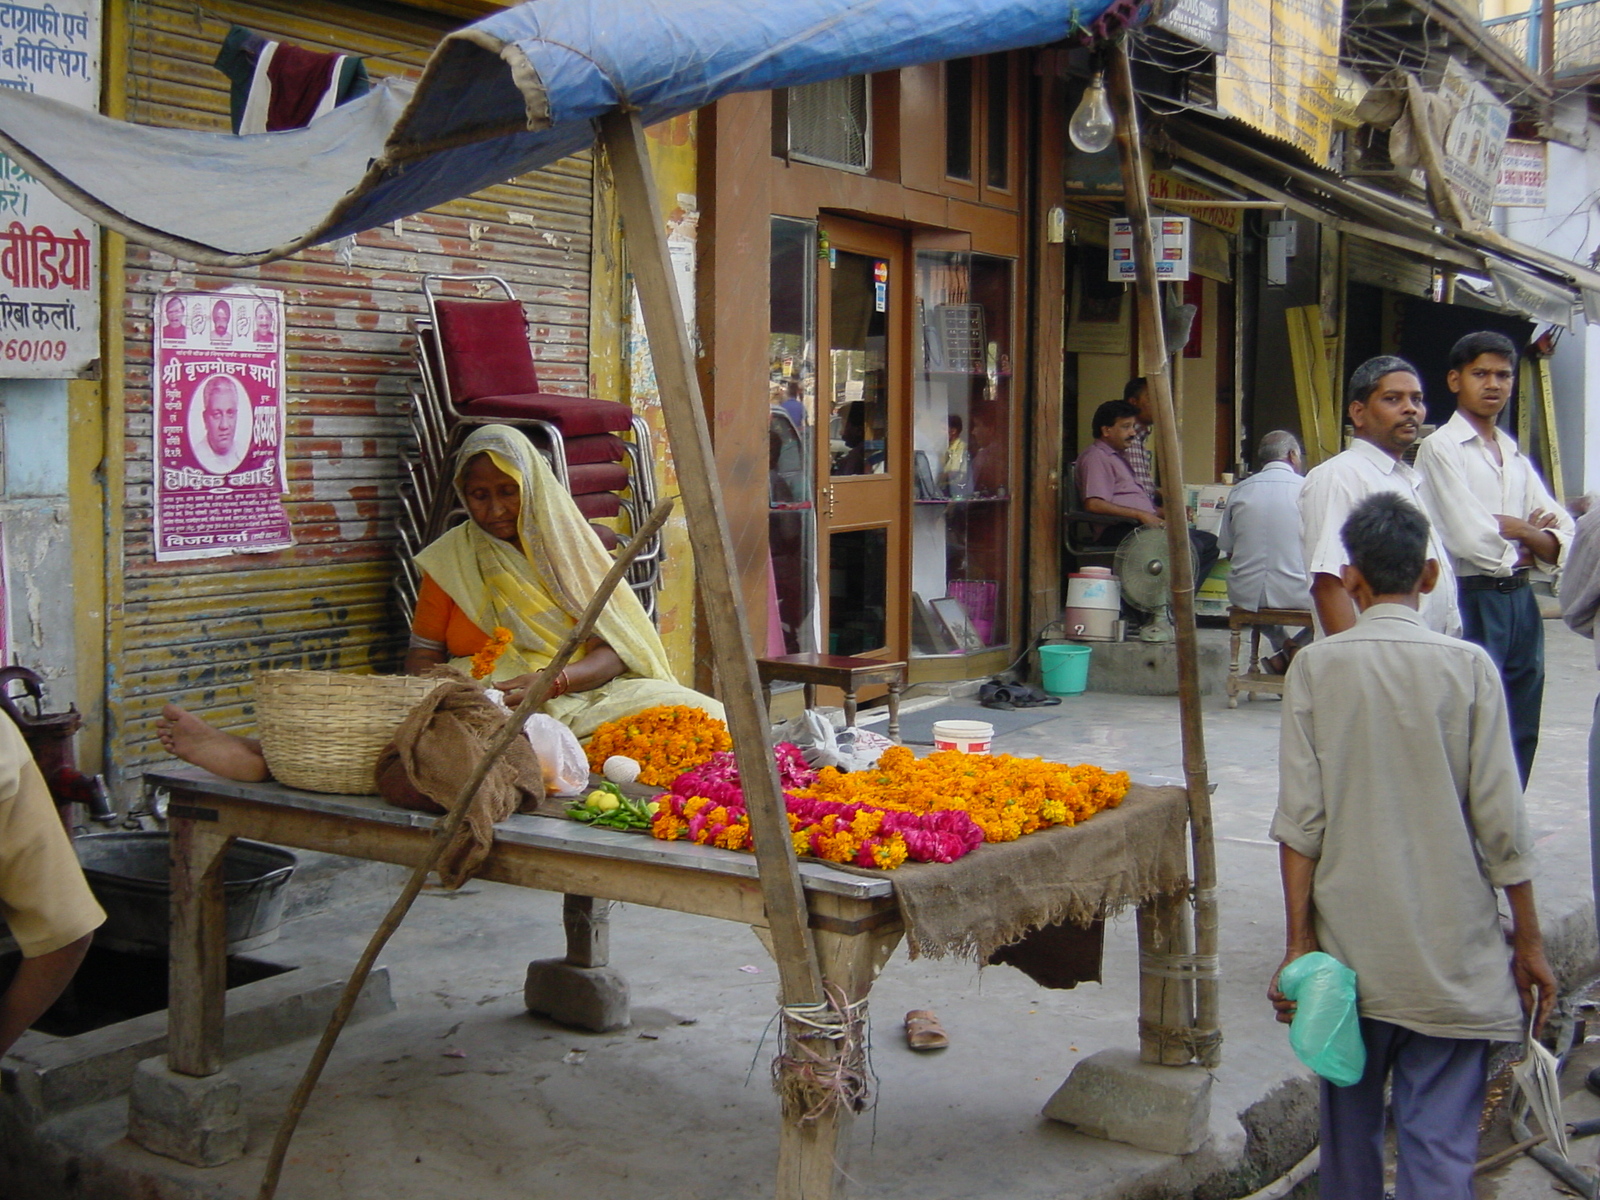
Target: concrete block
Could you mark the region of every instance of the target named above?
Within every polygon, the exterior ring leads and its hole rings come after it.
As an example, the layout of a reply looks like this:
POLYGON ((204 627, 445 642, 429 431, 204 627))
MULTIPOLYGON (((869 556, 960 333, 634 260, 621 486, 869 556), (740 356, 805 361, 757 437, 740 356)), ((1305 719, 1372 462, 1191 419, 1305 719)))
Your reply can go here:
POLYGON ((604 1033, 625 1028, 631 1023, 628 985, 624 977, 611 967, 579 967, 559 959, 530 961, 523 995, 529 1012, 548 1017, 562 1024, 604 1033))
MULTIPOLYGON (((1092 643, 1087 690, 1091 692, 1107 692, 1136 695, 1177 695, 1177 665, 1176 646, 1171 643, 1146 643, 1134 640, 1117 643, 1092 643)), ((1199 675, 1202 694, 1214 694, 1223 688, 1227 672, 1226 647, 1209 639, 1199 641, 1199 675)))
POLYGON ((1181 1155, 1192 1153, 1206 1142, 1209 1127, 1211 1075, 1199 1066, 1173 1067, 1144 1064, 1136 1051, 1109 1048, 1080 1061, 1042 1110, 1045 1116, 1072 1126, 1082 1133, 1166 1154, 1181 1155))
POLYGON ((245 1151, 246 1124, 241 1113, 241 1090, 238 1082, 225 1072, 205 1077, 189 1076, 168 1070, 164 1056, 139 1062, 129 1094, 128 1138, 149 1151, 199 1167, 218 1166, 242 1157, 245 1151))

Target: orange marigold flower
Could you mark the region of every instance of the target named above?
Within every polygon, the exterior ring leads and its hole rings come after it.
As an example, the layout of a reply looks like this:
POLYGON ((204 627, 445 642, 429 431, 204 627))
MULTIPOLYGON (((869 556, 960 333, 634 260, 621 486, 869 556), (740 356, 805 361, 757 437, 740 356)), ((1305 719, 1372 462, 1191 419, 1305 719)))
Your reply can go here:
POLYGON ((499 659, 510 645, 513 639, 513 634, 507 627, 496 626, 483 646, 471 658, 471 676, 476 680, 481 680, 491 675, 499 659))

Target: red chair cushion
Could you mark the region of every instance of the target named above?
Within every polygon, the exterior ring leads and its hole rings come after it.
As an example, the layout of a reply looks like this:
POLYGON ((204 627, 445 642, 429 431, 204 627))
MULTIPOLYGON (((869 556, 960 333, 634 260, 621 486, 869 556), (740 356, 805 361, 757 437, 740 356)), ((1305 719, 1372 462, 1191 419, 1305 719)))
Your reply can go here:
POLYGON ((573 496, 574 502, 585 518, 591 521, 615 517, 621 510, 621 499, 613 492, 608 491, 573 496))
POLYGON ((533 360, 523 309, 517 300, 441 299, 436 301, 438 336, 451 398, 458 407, 485 396, 501 396, 539 392, 539 383, 533 360))
POLYGON ((570 466, 585 464, 623 462, 626 456, 625 443, 612 433, 564 438, 565 459, 570 466))
POLYGON ((589 464, 568 465, 569 491, 576 496, 604 492, 614 492, 627 488, 629 481, 628 467, 620 463, 595 463, 589 464))
POLYGON ((590 527, 594 531, 608 551, 614 551, 622 542, 622 538, 616 531, 605 525, 591 523, 590 527))
POLYGON ((460 406, 462 413, 475 417, 541 419, 553 425, 567 438, 624 431, 630 427, 632 415, 628 405, 593 398, 565 396, 547 393, 486 395, 460 406))

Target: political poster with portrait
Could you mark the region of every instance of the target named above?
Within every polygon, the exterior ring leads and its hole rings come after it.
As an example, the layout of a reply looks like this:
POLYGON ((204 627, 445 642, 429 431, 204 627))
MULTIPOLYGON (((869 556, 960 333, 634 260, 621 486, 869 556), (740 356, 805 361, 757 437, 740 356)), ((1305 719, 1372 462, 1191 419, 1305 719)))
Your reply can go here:
MULTIPOLYGON (((0 153, 0 378, 72 378, 90 373, 100 355, 97 272, 98 227, 58 198, 10 156, 0 153)), ((81 108, 98 110, 100 89, 100 0, 54 0, 48 3, 0 0, 0 86, 36 94, 81 108)))
POLYGON ((287 492, 284 435, 283 305, 280 293, 246 288, 199 292, 167 292, 156 295, 153 316, 155 382, 153 488, 155 560, 170 561, 284 549, 294 543, 282 496, 287 492))

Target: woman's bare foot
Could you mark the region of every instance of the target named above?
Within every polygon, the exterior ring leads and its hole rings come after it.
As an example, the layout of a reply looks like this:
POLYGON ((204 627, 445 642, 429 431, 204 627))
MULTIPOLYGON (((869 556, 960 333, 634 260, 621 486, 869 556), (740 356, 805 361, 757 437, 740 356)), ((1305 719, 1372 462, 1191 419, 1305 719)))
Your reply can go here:
POLYGON ((259 743, 215 728, 200 718, 173 704, 167 704, 163 710, 156 727, 158 737, 164 747, 174 756, 223 778, 247 782, 264 781, 270 777, 259 743))

